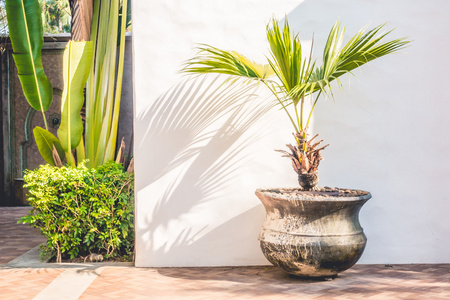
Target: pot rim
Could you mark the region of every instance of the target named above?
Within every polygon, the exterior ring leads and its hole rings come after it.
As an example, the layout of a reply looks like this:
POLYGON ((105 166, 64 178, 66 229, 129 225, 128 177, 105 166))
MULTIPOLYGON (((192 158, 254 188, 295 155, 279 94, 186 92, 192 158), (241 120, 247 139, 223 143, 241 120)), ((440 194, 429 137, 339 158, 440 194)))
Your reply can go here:
POLYGON ((366 194, 359 196, 346 196, 320 195, 322 194, 333 193, 331 192, 326 192, 304 191, 298 191, 301 193, 295 194, 281 194, 280 191, 283 190, 287 191, 291 190, 295 190, 299 188, 266 188, 264 189, 258 189, 254 192, 258 197, 258 194, 278 200, 293 201, 302 201, 325 202, 335 202, 339 201, 343 202, 352 201, 367 201, 372 197, 371 193, 366 191, 353 189, 346 189, 344 190, 359 191, 366 194), (316 194, 315 196, 310 196, 311 193, 316 194), (303 196, 302 193, 306 193, 303 196))

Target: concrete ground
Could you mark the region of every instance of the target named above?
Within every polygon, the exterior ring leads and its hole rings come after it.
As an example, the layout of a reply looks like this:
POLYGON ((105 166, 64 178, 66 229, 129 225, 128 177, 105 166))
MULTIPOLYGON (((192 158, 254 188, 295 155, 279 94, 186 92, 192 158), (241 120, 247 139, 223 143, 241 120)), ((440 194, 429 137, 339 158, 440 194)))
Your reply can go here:
POLYGON ((378 265, 357 265, 330 281, 306 280, 291 277, 282 271, 271 266, 186 268, 136 268, 130 263, 100 263, 68 264, 40 263, 37 246, 43 241, 38 232, 26 225, 16 223, 17 217, 26 214, 28 208, 0 208, 0 299, 146 299, 363 299, 450 299, 450 264, 378 265))

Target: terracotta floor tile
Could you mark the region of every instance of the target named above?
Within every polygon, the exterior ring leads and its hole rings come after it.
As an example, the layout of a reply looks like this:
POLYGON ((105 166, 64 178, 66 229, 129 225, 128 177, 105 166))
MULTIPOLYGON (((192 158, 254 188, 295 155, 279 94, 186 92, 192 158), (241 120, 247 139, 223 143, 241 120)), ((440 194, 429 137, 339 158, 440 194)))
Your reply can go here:
POLYGON ((0 299, 5 300, 31 299, 37 295, 46 287, 58 276, 65 270, 63 269, 18 269, 0 268, 0 299))
POLYGON ((155 269, 137 268, 105 268, 101 274, 82 295, 81 299, 117 299, 133 295, 134 299, 147 296, 151 299, 324 299, 361 299, 362 297, 370 299, 450 299, 450 264, 434 265, 432 270, 426 265, 396 265, 392 268, 387 268, 382 265, 358 265, 331 281, 325 281, 303 280, 290 277, 283 272, 273 267, 200 268, 159 268, 155 269))
MULTIPOLYGON (((219 300, 224 299, 303 299, 424 299, 428 300, 441 299, 450 299, 450 264, 417 265, 396 265, 389 267, 382 265, 357 265, 342 274, 336 279, 331 281, 303 280, 291 277, 279 269, 269 266, 246 267, 196 268, 140 268, 116 266, 106 266, 98 270, 99 275, 82 294, 81 299, 103 300, 108 299, 169 299, 197 299, 219 300)), ((0 299, 31 299, 41 292, 63 272, 67 271, 66 266, 58 267, 54 264, 46 264, 44 268, 11 268, 6 265, 0 266, 0 299)), ((8 262, 44 241, 38 231, 26 225, 16 223, 19 217, 25 215, 29 208, 20 206, 19 208, 0 208, 0 265, 8 262)))

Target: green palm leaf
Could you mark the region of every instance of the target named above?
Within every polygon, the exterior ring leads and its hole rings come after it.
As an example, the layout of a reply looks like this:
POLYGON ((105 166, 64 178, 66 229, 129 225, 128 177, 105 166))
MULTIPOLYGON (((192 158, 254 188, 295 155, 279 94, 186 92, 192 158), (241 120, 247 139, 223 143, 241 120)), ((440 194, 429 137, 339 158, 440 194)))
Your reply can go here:
MULTIPOLYGON (((57 133, 63 149, 67 154, 78 146, 82 137, 83 131, 83 123, 80 114, 84 101, 83 90, 89 75, 92 59, 93 51, 92 42, 76 42, 70 41, 66 47, 63 59, 63 69, 64 89, 62 97, 61 110, 61 123, 57 133)), ((72 159, 70 155, 68 162, 72 159)))
POLYGON ((234 51, 226 51, 207 45, 200 45, 197 49, 199 50, 197 55, 192 59, 187 62, 181 72, 192 73, 199 73, 203 74, 208 73, 216 73, 244 77, 254 79, 265 79, 274 74, 273 69, 268 65, 264 65, 253 62, 242 55, 234 51))
POLYGON ((329 34, 323 53, 323 62, 320 67, 316 67, 316 63, 311 60, 312 48, 309 57, 304 55, 299 38, 289 27, 287 18, 282 29, 274 18, 267 26, 267 37, 270 47, 269 65, 259 65, 254 63, 233 51, 226 51, 205 45, 199 47, 199 53, 185 64, 182 72, 202 74, 209 73, 218 73, 260 80, 268 87, 275 97, 278 103, 286 113, 297 134, 301 131, 305 133, 311 119, 312 113, 319 97, 323 93, 332 95, 331 82, 335 80, 339 83, 339 77, 373 60, 404 48, 410 42, 402 38, 385 41, 383 40, 390 32, 379 34, 384 25, 380 25, 368 31, 362 30, 352 37, 349 42, 342 47, 345 29, 340 30, 340 21, 336 22, 329 34), (316 93, 316 98, 311 109, 307 112, 308 118, 304 123, 305 98, 316 93), (266 79, 274 73, 277 75, 278 81, 266 79), (294 114, 288 112, 293 106, 294 114))
MULTIPOLYGON (((293 88, 307 83, 312 73, 314 66, 314 62, 311 66, 311 59, 302 58, 302 47, 299 39, 294 32, 290 30, 289 25, 286 18, 283 29, 280 29, 277 19, 273 19, 271 24, 267 25, 267 37, 270 47, 272 59, 268 61, 282 84, 285 93, 289 94, 293 88)), ((299 102, 300 97, 296 97, 292 99, 295 105, 299 102)))
POLYGON ((48 109, 52 101, 52 97, 53 90, 50 82, 44 73, 41 57, 41 49, 43 45, 43 33, 40 6, 38 0, 7 0, 5 4, 9 29, 13 51, 13 55, 18 71, 19 78, 21 82, 24 93, 28 102, 34 109, 42 111, 42 113, 48 109))
POLYGON ((339 77, 371 61, 381 57, 398 51, 404 48, 410 42, 402 38, 386 41, 382 41, 392 30, 379 35, 380 30, 386 25, 384 24, 380 25, 366 32, 364 28, 351 38, 342 49, 341 46, 345 30, 345 27, 340 33, 340 23, 338 20, 331 30, 324 49, 322 66, 316 69, 312 75, 307 85, 297 87, 292 94, 296 95, 304 93, 312 93, 321 90, 326 92, 325 88, 331 90, 330 83, 334 80, 338 80, 339 77))

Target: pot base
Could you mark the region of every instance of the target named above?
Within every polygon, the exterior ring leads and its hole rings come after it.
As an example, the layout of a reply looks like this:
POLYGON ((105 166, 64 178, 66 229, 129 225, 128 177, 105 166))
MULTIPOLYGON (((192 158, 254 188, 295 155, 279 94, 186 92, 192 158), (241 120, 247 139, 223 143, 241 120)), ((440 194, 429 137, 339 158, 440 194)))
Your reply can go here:
POLYGON ((353 236, 323 237, 302 237, 296 236, 294 237, 286 235, 283 238, 278 235, 277 240, 270 241, 276 236, 268 236, 267 231, 263 230, 259 238, 262 251, 266 258, 274 265, 281 268, 290 274, 304 278, 311 278, 332 277, 352 267, 360 258, 364 250, 366 243, 366 238, 363 233, 353 236), (280 240, 285 241, 280 244, 280 240))

